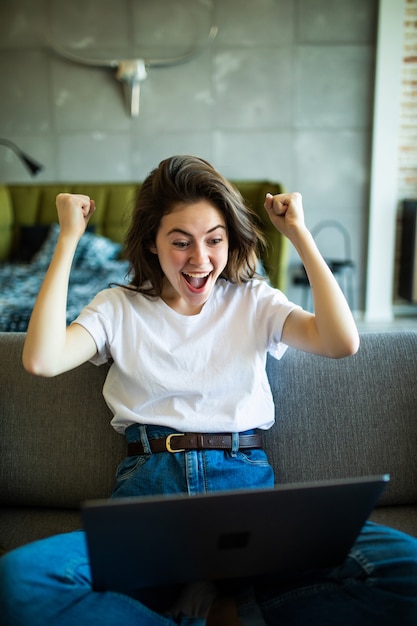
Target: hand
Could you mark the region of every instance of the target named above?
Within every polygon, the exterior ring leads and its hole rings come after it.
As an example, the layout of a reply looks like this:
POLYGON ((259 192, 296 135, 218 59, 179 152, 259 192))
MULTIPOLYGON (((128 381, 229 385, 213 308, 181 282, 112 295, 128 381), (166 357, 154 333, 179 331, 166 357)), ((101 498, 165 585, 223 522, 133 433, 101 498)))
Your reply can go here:
POLYGON ((267 192, 264 206, 274 226, 284 235, 291 239, 291 234, 301 228, 305 228, 304 213, 301 194, 297 192, 278 194, 274 196, 267 192))
POLYGON ((90 218, 95 210, 95 202, 85 195, 78 194, 60 193, 56 199, 56 203, 61 232, 63 234, 70 234, 80 238, 85 231, 90 218))

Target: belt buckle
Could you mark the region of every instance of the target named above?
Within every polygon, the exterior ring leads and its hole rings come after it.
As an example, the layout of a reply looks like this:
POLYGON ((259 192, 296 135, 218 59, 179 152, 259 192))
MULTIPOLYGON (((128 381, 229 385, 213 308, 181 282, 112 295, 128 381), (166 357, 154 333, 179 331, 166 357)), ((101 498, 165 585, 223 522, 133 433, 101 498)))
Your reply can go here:
POLYGON ((184 436, 185 433, 172 433, 166 437, 166 448, 168 452, 173 453, 181 452, 185 451, 185 447, 184 449, 173 449, 171 446, 171 439, 174 437, 179 437, 184 436))

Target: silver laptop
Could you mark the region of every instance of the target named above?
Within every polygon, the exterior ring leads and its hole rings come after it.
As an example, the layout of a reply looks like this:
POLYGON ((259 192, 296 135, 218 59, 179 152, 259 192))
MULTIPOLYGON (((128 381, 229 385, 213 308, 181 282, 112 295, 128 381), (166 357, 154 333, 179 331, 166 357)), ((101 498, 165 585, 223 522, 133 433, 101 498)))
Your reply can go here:
POLYGON ((269 574, 286 575, 317 568, 333 567, 343 561, 369 515, 389 481, 388 474, 361 478, 280 485, 272 489, 226 491, 192 496, 182 495, 157 496, 88 501, 82 506, 82 516, 87 538, 94 588, 100 590, 130 591, 198 580, 214 580, 231 579, 269 574))

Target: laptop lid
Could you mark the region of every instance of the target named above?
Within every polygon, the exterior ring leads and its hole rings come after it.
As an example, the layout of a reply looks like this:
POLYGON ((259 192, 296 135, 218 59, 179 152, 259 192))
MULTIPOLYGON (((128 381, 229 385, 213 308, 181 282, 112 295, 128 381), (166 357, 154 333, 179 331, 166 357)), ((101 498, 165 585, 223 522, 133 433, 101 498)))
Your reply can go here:
POLYGON ((371 511, 375 505, 389 480, 388 474, 374 477, 280 485, 272 489, 226 491, 192 496, 184 495, 169 495, 89 501, 82 506, 82 516, 87 539, 94 589, 99 590, 113 590, 126 591, 199 580, 212 580, 249 577, 272 573, 284 575, 313 568, 333 567, 343 561, 371 511))

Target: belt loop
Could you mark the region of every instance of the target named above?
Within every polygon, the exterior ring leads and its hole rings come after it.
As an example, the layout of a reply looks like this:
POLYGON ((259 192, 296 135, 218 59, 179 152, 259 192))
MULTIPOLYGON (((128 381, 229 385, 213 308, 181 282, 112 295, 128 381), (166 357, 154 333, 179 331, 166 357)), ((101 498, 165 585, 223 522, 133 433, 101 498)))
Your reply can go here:
POLYGON ((233 432, 232 435, 232 439, 231 456, 236 457, 237 453, 239 449, 239 433, 237 432, 233 432))
POLYGON ((151 448, 147 434, 146 425, 142 424, 139 424, 139 429, 140 439, 143 446, 144 452, 144 454, 152 454, 152 452, 151 448))

